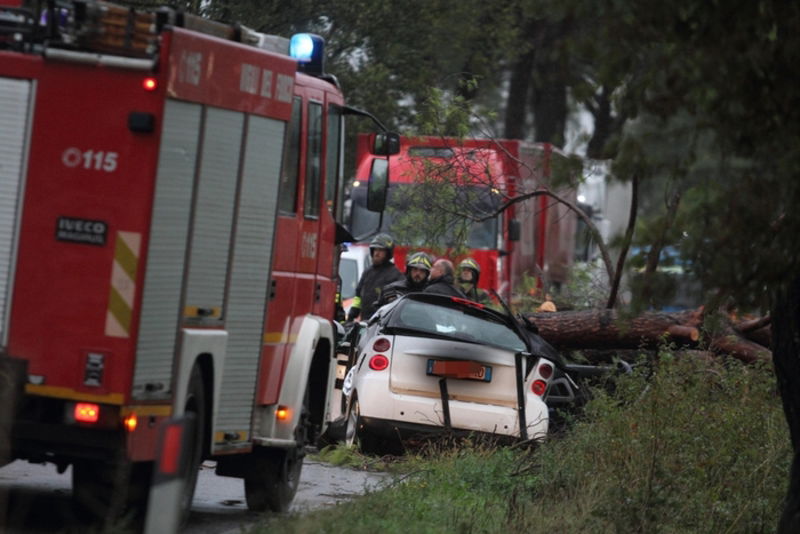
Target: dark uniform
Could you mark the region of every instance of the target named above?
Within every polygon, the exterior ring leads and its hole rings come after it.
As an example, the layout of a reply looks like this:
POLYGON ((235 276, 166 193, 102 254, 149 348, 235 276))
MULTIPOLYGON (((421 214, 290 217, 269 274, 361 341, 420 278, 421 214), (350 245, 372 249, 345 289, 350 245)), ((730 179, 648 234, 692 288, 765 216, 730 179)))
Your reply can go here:
POLYGON ((459 288, 464 291, 468 299, 487 306, 493 304, 489 295, 485 290, 478 288, 478 283, 480 276, 480 265, 472 258, 466 258, 460 262, 458 267, 459 273, 459 288), (471 280, 462 278, 462 272, 467 269, 473 272, 471 280))
POLYGON ((367 321, 373 314, 381 297, 384 286, 396 281, 403 279, 403 275, 391 261, 394 247, 394 239, 387 234, 377 234, 370 243, 370 256, 374 257, 375 249, 386 249, 386 257, 381 263, 372 265, 364 271, 356 288, 356 294, 347 316, 348 321, 352 321, 360 315, 362 320, 367 321))
POLYGON ((419 292, 423 291, 427 284, 430 271, 432 264, 430 256, 424 252, 417 252, 407 257, 405 278, 387 285, 383 290, 380 300, 377 307, 379 308, 384 305, 393 301, 403 295, 413 292, 419 292), (425 278, 416 282, 412 276, 412 269, 418 269, 426 272, 425 278))
POLYGON ((467 298, 471 300, 487 306, 491 306, 492 302, 491 298, 488 292, 473 285, 470 289, 465 292, 467 298))
POLYGON ((370 266, 363 274, 356 288, 356 297, 350 311, 350 320, 354 319, 353 309, 358 309, 356 305, 360 304, 360 313, 362 320, 368 320, 378 308, 378 304, 381 299, 384 287, 394 282, 405 280, 403 275, 393 263, 387 261, 383 264, 370 266))

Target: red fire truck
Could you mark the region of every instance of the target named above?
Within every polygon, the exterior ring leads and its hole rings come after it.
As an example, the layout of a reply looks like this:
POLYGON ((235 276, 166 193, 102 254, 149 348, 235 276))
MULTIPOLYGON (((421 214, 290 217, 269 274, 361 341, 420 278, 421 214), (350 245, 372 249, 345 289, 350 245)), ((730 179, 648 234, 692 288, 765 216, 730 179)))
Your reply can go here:
POLYGON ((74 495, 81 503, 110 513, 145 501, 157 452, 158 430, 166 419, 188 414, 196 421, 187 451, 190 468, 181 506, 188 510, 201 458, 216 459, 217 474, 243 478, 249 508, 286 510, 297 487, 305 444, 322 432, 330 417, 329 397, 335 378, 333 323, 338 250, 336 238, 342 211, 343 116, 369 114, 347 107, 334 78, 324 73, 318 36, 296 36, 291 42, 169 10, 145 12, 97 1, 42 2, 50 8, 0 7, 0 340, 0 376, 3 380, 0 425, 11 436, 0 444, 0 465, 14 459, 54 463, 61 471, 72 465, 74 495))
MULTIPOLYGON (((548 143, 530 143, 518 140, 498 140, 458 139, 442 137, 401 137, 400 153, 389 158, 391 182, 389 192, 388 209, 382 220, 382 230, 393 233, 397 216, 408 208, 404 203, 416 196, 403 193, 403 189, 424 187, 425 180, 446 180, 465 194, 456 201, 469 205, 476 215, 491 213, 503 200, 541 188, 549 188, 568 200, 575 201, 576 190, 554 182, 554 166, 562 165, 565 170, 569 168, 566 155, 548 143)), ((479 286, 485 289, 493 289, 506 299, 519 288, 524 275, 537 277, 540 285, 557 286, 565 282, 574 256, 576 216, 563 205, 546 196, 540 196, 512 205, 499 215, 480 222, 473 222, 468 229, 466 243, 467 253, 453 259, 470 256, 476 259, 481 267, 479 286)), ((354 235, 361 234, 378 223, 379 215, 366 210, 367 180, 375 156, 369 152, 369 137, 363 136, 359 140, 357 177, 351 191, 350 223, 354 235)), ((447 249, 455 244, 451 234, 443 233, 435 243, 413 243, 410 247, 447 249)), ((401 243, 395 251, 395 262, 402 266, 409 243, 401 243)))

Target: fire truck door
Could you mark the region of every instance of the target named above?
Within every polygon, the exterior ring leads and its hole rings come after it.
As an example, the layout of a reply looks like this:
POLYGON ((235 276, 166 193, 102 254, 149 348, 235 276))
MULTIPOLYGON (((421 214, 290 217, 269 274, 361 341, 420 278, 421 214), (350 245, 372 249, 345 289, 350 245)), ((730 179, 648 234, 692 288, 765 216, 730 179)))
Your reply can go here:
POLYGON ((292 117, 288 128, 278 195, 278 212, 274 253, 272 262, 273 266, 268 295, 268 307, 264 339, 264 348, 259 375, 258 404, 272 404, 277 403, 285 361, 291 348, 291 338, 296 296, 299 235, 303 216, 299 208, 299 185, 302 130, 302 99, 296 96, 293 102, 292 117))

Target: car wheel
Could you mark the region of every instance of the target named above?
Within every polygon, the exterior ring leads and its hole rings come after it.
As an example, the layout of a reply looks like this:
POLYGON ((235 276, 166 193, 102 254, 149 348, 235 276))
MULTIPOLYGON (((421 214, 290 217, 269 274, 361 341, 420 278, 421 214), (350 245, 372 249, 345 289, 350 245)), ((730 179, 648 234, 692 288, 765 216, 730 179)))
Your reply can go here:
POLYGON ((367 454, 381 454, 381 442, 365 428, 360 415, 360 405, 357 397, 354 392, 347 417, 344 443, 349 446, 358 446, 361 452, 367 454))
POLYGON ((286 449, 279 449, 260 447, 253 451, 251 455, 252 461, 252 468, 244 479, 246 503, 250 511, 263 512, 269 510, 275 512, 287 512, 298 488, 305 454, 305 445, 308 439, 309 415, 308 403, 309 405, 308 391, 306 393, 298 424, 295 430, 295 436, 296 446, 286 449))

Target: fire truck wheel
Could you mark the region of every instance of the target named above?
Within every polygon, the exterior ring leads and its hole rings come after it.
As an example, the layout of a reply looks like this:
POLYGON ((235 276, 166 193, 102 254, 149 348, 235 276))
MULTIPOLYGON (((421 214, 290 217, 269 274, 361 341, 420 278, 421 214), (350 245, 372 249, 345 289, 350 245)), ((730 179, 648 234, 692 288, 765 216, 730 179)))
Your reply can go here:
POLYGON ((183 492, 180 511, 180 524, 184 526, 188 518, 199 474, 199 468, 203 458, 203 450, 205 430, 206 408, 206 395, 201 372, 199 367, 195 365, 192 370, 187 390, 184 413, 194 415, 193 435, 190 440, 191 448, 189 452, 188 469, 183 492))
POLYGON ((256 448, 251 455, 252 461, 252 468, 244 480, 246 501, 249 511, 261 512, 269 510, 275 512, 287 512, 298 488, 305 452, 305 445, 308 439, 309 417, 309 398, 307 390, 298 423, 295 429, 295 438, 297 445, 288 449, 280 449, 261 447, 256 448))
POLYGON ((143 521, 152 474, 152 464, 147 462, 133 463, 123 461, 118 463, 87 460, 75 462, 72 467, 73 498, 78 512, 85 520, 104 525, 119 524, 124 521, 134 528, 143 521))

